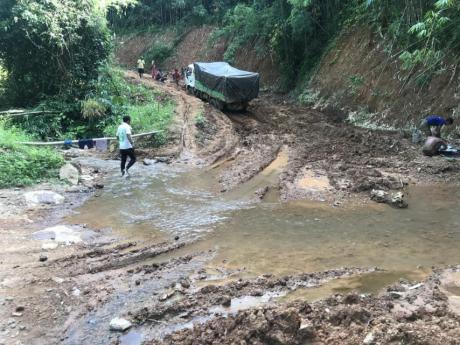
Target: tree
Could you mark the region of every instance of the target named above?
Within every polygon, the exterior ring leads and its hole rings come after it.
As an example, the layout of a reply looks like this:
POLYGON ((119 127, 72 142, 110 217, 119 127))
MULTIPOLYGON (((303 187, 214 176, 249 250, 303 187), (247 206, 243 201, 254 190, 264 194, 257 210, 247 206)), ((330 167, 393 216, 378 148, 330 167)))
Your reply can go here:
POLYGON ((0 8, 0 58, 8 72, 7 91, 13 105, 22 106, 33 105, 47 97, 58 95, 64 95, 69 98, 82 98, 93 79, 97 78, 97 69, 106 59, 110 51, 110 35, 105 22, 104 16, 100 11, 99 2, 91 0, 25 0, 21 1, 1 0, 2 4, 0 8))

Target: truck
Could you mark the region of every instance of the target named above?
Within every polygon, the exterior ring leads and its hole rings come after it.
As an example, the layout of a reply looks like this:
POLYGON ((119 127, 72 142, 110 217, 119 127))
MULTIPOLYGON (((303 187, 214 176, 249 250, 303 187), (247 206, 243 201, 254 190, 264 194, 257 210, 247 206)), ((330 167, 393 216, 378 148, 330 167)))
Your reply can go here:
POLYGON ((195 62, 187 67, 185 74, 185 83, 187 92, 193 94, 203 100, 208 101, 215 107, 222 110, 245 111, 251 99, 258 98, 260 77, 258 73, 240 70, 225 62, 212 62, 208 63, 200 62, 195 62))

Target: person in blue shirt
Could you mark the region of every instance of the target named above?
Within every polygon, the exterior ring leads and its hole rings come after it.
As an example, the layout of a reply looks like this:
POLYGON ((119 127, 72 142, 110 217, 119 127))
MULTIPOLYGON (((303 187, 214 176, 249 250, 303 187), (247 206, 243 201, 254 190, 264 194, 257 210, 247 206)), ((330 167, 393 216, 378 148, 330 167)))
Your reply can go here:
POLYGON ((441 132, 444 127, 450 125, 452 125, 454 120, 450 117, 446 119, 440 116, 434 115, 430 115, 425 118, 422 122, 420 129, 422 131, 428 136, 432 136, 440 138, 441 136, 441 132))

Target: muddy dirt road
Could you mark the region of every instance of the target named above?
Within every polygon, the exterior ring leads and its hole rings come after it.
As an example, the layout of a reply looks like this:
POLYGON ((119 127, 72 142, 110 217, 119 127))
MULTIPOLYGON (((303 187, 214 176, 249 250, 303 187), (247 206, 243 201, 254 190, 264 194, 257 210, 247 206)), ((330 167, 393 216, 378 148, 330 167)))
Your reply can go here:
MULTIPOLYGON (((172 158, 173 164, 136 165, 131 180, 120 180, 116 161, 90 154, 72 159, 90 176, 105 186, 95 190, 93 185, 72 187, 62 184, 42 185, 31 188, 1 191, 0 274, 0 344, 104 344, 389 344, 457 344, 460 277, 456 266, 432 272, 430 266, 457 263, 458 223, 456 219, 458 192, 453 184, 412 193, 408 210, 395 210, 369 201, 371 189, 403 190, 414 183, 446 182, 457 178, 459 164, 439 158, 425 158, 408 141, 397 134, 370 131, 346 125, 339 116, 292 105, 266 94, 254 102, 246 114, 222 113, 183 92, 171 84, 158 84, 146 79, 142 83, 167 93, 178 104, 168 146, 142 152, 150 158, 172 158), (30 204, 24 194, 30 191, 54 192, 62 196, 64 201, 30 204), (118 316, 132 324, 126 332, 110 331, 110 321, 118 316), (432 202, 422 202, 426 193, 431 195, 432 202), (291 203, 307 197, 308 202, 291 203)), ((126 74, 130 82, 138 82, 134 73, 126 74)))
MULTIPOLYGON (((264 186, 261 191, 263 195, 271 188, 278 189, 282 200, 309 199, 340 203, 349 197, 359 195, 366 200, 373 189, 387 191, 403 190, 408 184, 456 181, 460 170, 459 160, 449 161, 442 157, 426 157, 420 154, 420 147, 399 133, 358 128, 346 123, 346 114, 328 108, 323 112, 287 103, 282 97, 270 94, 263 94, 251 103, 248 111, 244 113, 223 113, 193 97, 187 95, 180 89, 171 84, 158 83, 144 78, 143 83, 150 87, 158 88, 171 95, 178 105, 177 113, 185 115, 177 117, 177 130, 180 130, 181 145, 173 144, 181 150, 175 154, 183 159, 193 157, 192 161, 207 165, 214 163, 226 165, 218 179, 222 191, 227 191, 255 176, 276 159, 281 151, 288 157, 279 180, 274 186, 264 186), (197 125, 196 119, 201 116, 206 120, 197 125)), ((127 78, 138 83, 135 73, 128 73, 127 78)))

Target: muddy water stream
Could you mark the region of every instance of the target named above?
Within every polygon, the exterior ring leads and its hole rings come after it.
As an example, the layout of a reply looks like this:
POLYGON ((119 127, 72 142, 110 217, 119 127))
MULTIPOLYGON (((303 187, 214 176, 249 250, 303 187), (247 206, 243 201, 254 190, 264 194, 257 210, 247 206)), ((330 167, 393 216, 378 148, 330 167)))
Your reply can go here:
POLYGON ((216 255, 209 265, 210 272, 215 272, 214 279, 219 280, 219 272, 234 272, 239 276, 254 276, 265 273, 284 274, 315 271, 347 266, 377 266, 390 271, 405 272, 419 272, 436 265, 460 262, 460 252, 458 248, 460 237, 459 203, 460 187, 445 186, 415 187, 409 190, 408 200, 410 207, 404 211, 377 204, 336 207, 320 202, 302 202, 280 203, 272 196, 268 201, 256 204, 251 201, 255 189, 275 182, 280 168, 275 161, 275 166, 270 168, 232 193, 220 194, 215 183, 218 170, 194 170, 184 167, 159 164, 147 167, 139 166, 130 180, 123 180, 116 176, 110 177, 103 192, 83 206, 69 221, 83 223, 102 228, 107 227, 126 238, 141 241, 159 241, 176 236, 200 240, 172 254, 176 256, 198 250, 216 249, 216 255))
MULTIPOLYGON (((254 202, 254 191, 265 186, 274 186, 287 159, 281 154, 278 160, 249 182, 228 193, 220 193, 217 181, 220 169, 195 169, 185 166, 157 164, 150 166, 137 165, 130 180, 122 179, 115 173, 107 179, 104 189, 67 219, 68 223, 85 223, 94 228, 109 228, 122 239, 147 244, 174 239, 177 235, 182 240, 197 240, 180 249, 154 258, 158 262, 190 253, 213 250, 211 254, 171 272, 164 279, 145 281, 138 290, 119 292, 107 303, 84 318, 70 331, 66 344, 75 345, 85 339, 94 344, 107 344, 106 329, 111 316, 122 311, 126 303, 142 306, 154 291, 165 289, 184 275, 191 275, 205 265, 208 277, 197 285, 221 284, 237 278, 253 277, 268 273, 279 275, 318 271, 348 266, 363 267, 377 266, 387 271, 332 281, 319 287, 305 288, 277 296, 247 297, 232 301, 233 310, 217 307, 209 312, 229 313, 273 301, 287 301, 299 298, 311 301, 326 297, 332 293, 356 290, 366 293, 374 293, 403 277, 413 280, 422 279, 433 266, 460 262, 458 246, 460 238, 459 202, 460 188, 451 186, 411 187, 408 193, 409 209, 399 210, 373 203, 350 203, 346 206, 334 207, 325 202, 297 202, 281 203, 274 188, 262 202, 254 202)), ((156 326, 153 336, 157 337, 210 319, 209 314, 183 323, 156 326)), ((146 330, 134 329, 119 340, 124 344, 140 344, 146 330)), ((117 171, 117 162, 92 161, 90 165, 98 165, 102 168, 117 171)), ((323 187, 324 176, 317 183, 309 178, 308 185, 323 187)))

